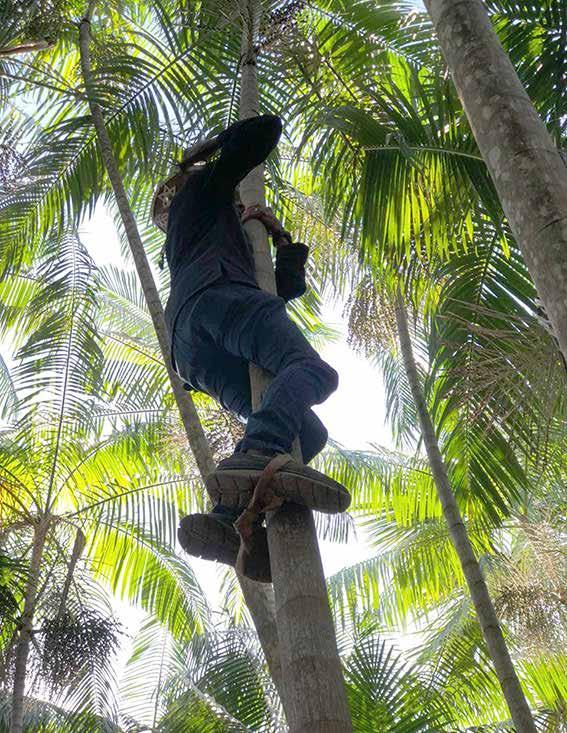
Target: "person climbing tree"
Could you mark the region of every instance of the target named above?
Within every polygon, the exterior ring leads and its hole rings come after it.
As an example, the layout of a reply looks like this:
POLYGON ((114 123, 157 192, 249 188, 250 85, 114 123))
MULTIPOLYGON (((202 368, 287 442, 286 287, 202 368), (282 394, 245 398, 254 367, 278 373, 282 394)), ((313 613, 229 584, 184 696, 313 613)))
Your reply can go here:
POLYGON ((335 370, 321 359, 286 313, 285 302, 305 293, 305 265, 308 247, 294 242, 268 207, 254 206, 244 210, 237 195, 237 184, 275 148, 283 130, 280 117, 263 115, 235 123, 215 137, 198 144, 185 154, 178 171, 156 189, 152 209, 153 222, 166 233, 165 253, 171 274, 171 289, 165 313, 171 340, 171 358, 175 369, 190 388, 210 394, 226 408, 247 421, 245 434, 232 456, 220 462, 215 472, 206 478, 207 489, 215 505, 212 513, 191 515, 181 520, 178 537, 182 546, 190 554, 235 565, 240 541, 233 525, 254 496, 256 506, 246 560, 241 570, 252 579, 269 582, 271 578, 266 537, 261 511, 289 500, 329 514, 345 511, 351 501, 347 490, 329 477, 291 458, 289 451, 298 436, 304 461, 309 462, 327 443, 327 431, 310 407, 323 401, 337 388, 338 376, 335 370), (260 220, 271 234, 276 250, 276 277, 278 297, 261 290, 256 283, 252 250, 242 224, 253 218, 260 220), (248 365, 251 361, 274 375, 257 411, 252 412, 248 365), (256 487, 261 486, 262 499, 256 487))

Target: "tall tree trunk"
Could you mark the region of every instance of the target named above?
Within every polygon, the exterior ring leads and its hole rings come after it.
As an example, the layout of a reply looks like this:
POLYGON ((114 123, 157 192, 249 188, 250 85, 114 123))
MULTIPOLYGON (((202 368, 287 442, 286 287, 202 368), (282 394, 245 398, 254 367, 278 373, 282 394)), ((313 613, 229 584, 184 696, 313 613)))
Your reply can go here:
POLYGON ((272 586, 255 582, 237 573, 238 580, 246 603, 251 613, 256 630, 265 656, 267 660, 270 673, 283 705, 284 710, 287 716, 288 704, 282 674, 278 630, 276 625, 275 604, 274 592, 272 586))
POLYGON ((195 407, 190 395, 184 390, 180 379, 173 369, 170 358, 170 345, 165 322, 163 307, 128 199, 114 154, 101 109, 96 100, 89 50, 90 28, 90 14, 80 22, 80 43, 81 65, 88 101, 102 156, 112 187, 117 205, 143 292, 178 409, 192 450, 201 475, 205 476, 215 469, 215 465, 195 407))
POLYGON ((437 32, 439 41, 480 150, 493 179, 503 207, 558 340, 563 354, 567 359, 567 168, 540 118, 534 108, 496 34, 481 0, 424 0, 437 32))
POLYGON ((60 620, 65 612, 66 605, 69 591, 73 580, 73 576, 78 562, 86 544, 86 539, 82 530, 78 527, 76 534, 71 556, 69 561, 67 573, 60 599, 57 619, 60 620))
MULTIPOLYGON (((276 616, 287 717, 291 733, 348 733, 352 728, 325 581, 312 513, 301 507, 285 507, 268 516, 268 535, 276 609, 276 616)), ((240 101, 240 119, 251 117, 259 114, 259 96, 254 42, 260 19, 261 5, 257 0, 248 0, 243 16, 241 96, 240 101)), ((257 279, 261 288, 276 293, 274 272, 266 230, 260 222, 254 220, 245 225, 253 247, 257 279)), ((265 204, 263 165, 250 173, 240 185, 240 195, 244 205, 265 204)), ((259 368, 251 366, 251 384, 254 409, 258 406, 269 379, 259 368)))
POLYGON ((50 48, 55 44, 42 39, 39 40, 25 42, 21 44, 13 46, 0 48, 0 57, 6 57, 31 52, 36 52, 50 48))
POLYGON ((23 727, 24 699, 27 663, 34 616, 36 607, 38 584, 42 557, 49 525, 49 518, 44 517, 34 527, 34 534, 29 572, 24 597, 24 605, 16 647, 15 668, 9 733, 22 733, 23 727))
MULTIPOLYGON (((88 10, 80 25, 80 53, 82 70, 88 101, 104 163, 110 180, 147 305, 150 313, 170 382, 190 447, 195 458, 200 473, 203 478, 215 469, 215 463, 191 396, 183 389, 180 379, 173 369, 170 360, 170 349, 163 309, 153 277, 114 155, 100 106, 95 102, 89 47, 91 17, 95 3, 91 0, 88 10)), ((274 682, 283 700, 281 681, 281 665, 278 657, 277 632, 268 591, 260 588, 246 579, 239 578, 250 611, 274 682)))
POLYGON ((401 292, 398 292, 395 309, 400 345, 405 369, 417 411, 429 463, 446 522, 468 586, 482 632, 495 668, 497 676, 518 733, 535 733, 536 729, 531 713, 512 663, 483 575, 471 544, 451 486, 419 380, 410 337, 406 310, 401 292))

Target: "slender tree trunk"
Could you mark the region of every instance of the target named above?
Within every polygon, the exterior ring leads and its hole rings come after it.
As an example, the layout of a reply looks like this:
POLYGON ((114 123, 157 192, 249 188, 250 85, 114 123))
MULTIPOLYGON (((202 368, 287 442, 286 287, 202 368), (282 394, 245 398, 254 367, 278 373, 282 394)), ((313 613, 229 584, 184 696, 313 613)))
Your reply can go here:
POLYGON ((237 573, 242 592, 246 603, 251 613, 258 636, 261 642, 262 648, 267 660, 270 673, 283 705, 284 711, 287 715, 287 702, 283 680, 280 655, 278 631, 276 624, 274 589, 268 585, 255 582, 237 573))
MULTIPOLYGON (((90 20, 94 4, 91 0, 87 14, 80 23, 80 46, 81 64, 88 101, 103 159, 112 187, 148 308, 150 313, 170 382, 189 443, 200 473, 203 478, 215 469, 215 462, 191 397, 182 387, 180 379, 171 366, 169 339, 167 333, 163 309, 153 277, 114 155, 100 106, 95 101, 89 49, 90 31, 90 20)), ((279 693, 282 697, 280 662, 278 656, 277 633, 269 597, 270 593, 245 579, 239 578, 249 608, 271 673, 279 693)))
POLYGON ((5 57, 32 52, 36 52, 50 48, 55 44, 44 40, 37 40, 35 41, 31 41, 21 44, 9 47, 4 47, 0 48, 0 57, 5 57))
POLYGON ((77 530, 65 581, 62 591, 58 610, 57 619, 61 619, 64 613, 68 595, 72 582, 75 569, 86 544, 86 539, 84 534, 80 528, 77 530))
POLYGON ((136 269, 142 288, 174 395, 190 445, 201 474, 206 475, 214 469, 215 465, 195 407, 191 398, 184 390, 180 379, 172 367, 170 357, 170 345, 166 327, 163 308, 145 252, 135 219, 131 209, 113 151, 100 106, 96 103, 90 59, 89 47, 90 31, 90 19, 86 16, 80 23, 80 38, 81 66, 91 113, 103 159, 112 187, 122 222, 125 230, 136 269))
POLYGON ((479 623, 514 723, 518 733, 535 733, 536 729, 531 713, 512 663, 483 575, 471 544, 451 487, 447 472, 420 384, 409 333, 407 315, 402 294, 398 292, 396 303, 396 317, 401 350, 406 372, 417 411, 429 463, 450 535, 467 582, 479 623))
MULTIPOLYGON (((352 730, 344 683, 313 518, 309 510, 298 507, 284 507, 268 517, 268 538, 276 605, 276 618, 285 695, 284 703, 291 733, 346 733, 352 730)), ((259 99, 254 41, 261 10, 260 3, 248 0, 243 19, 241 96, 240 101, 240 119, 258 115, 259 99)), ((253 246, 258 284, 265 290, 276 292, 274 272, 266 230, 259 221, 251 221, 245 226, 253 246)), ((259 166, 240 185, 241 199, 246 206, 265 202, 263 166, 259 166)), ((269 379, 259 368, 251 366, 251 383, 254 409, 258 406, 269 379)))
POLYGON ((482 0, 424 0, 437 32, 439 41, 480 150, 493 179, 503 207, 558 340, 563 354, 567 359, 567 168, 522 85, 491 24, 482 0))
POLYGON ((42 518, 35 526, 30 567, 24 597, 24 606, 16 649, 14 680, 12 696, 12 703, 9 733, 22 733, 23 729, 24 697, 28 654, 36 605, 40 568, 49 522, 49 518, 42 518))

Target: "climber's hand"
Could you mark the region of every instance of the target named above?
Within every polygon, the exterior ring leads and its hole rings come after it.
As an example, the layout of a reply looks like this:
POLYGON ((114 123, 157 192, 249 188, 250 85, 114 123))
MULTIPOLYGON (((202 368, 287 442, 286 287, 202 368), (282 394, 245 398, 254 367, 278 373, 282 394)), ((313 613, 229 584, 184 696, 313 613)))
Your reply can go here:
POLYGON ((262 223, 270 234, 275 237, 284 230, 281 223, 275 215, 270 207, 267 207, 259 205, 254 205, 246 208, 242 214, 241 220, 243 224, 252 219, 256 219, 262 222, 262 223))

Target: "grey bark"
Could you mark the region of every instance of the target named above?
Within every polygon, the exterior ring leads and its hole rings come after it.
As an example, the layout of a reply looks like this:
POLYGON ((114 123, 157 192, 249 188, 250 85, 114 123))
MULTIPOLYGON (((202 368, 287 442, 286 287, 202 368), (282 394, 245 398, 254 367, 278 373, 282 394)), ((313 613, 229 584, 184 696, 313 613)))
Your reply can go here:
MULTIPOLYGON (((180 379, 171 366, 169 344, 163 308, 128 199, 112 148, 100 106, 95 101, 94 86, 89 53, 90 19, 94 5, 91 0, 88 11, 80 26, 80 44, 81 66, 91 113, 103 159, 112 187, 148 308, 157 337, 170 382, 190 447, 202 477, 215 470, 215 463, 191 396, 183 389, 180 379)), ((271 613, 270 592, 240 578, 240 583, 253 619, 274 682, 281 695, 281 668, 278 656, 277 634, 274 617, 271 613)))
MULTIPOLYGON (((352 728, 325 581, 312 513, 305 508, 285 506, 269 516, 267 526, 275 600, 284 693, 283 702, 291 733, 348 733, 352 728)), ((243 21, 240 119, 257 115, 259 111, 259 97, 256 62, 253 46, 261 5, 253 0, 245 8, 243 21)), ((274 272, 266 230, 259 221, 250 221, 245 227, 253 246, 257 279, 261 288, 276 293, 274 272)), ((245 206, 265 202, 263 166, 259 166, 240 184, 240 196, 245 206)), ((251 366, 252 405, 257 408, 269 379, 258 367, 251 366)))
POLYGON ((237 574, 241 589, 246 603, 251 613, 258 636, 260 640, 264 654, 267 660, 270 673, 283 705, 285 712, 286 704, 280 656, 278 631, 276 624, 274 593, 272 587, 266 584, 257 583, 243 576, 237 574))
POLYGON ((452 542, 459 559, 470 593, 483 636, 488 648, 501 687, 518 733, 535 733, 536 729, 532 716, 508 651, 483 575, 471 544, 452 489, 420 383, 409 333, 407 315, 402 295, 398 292, 395 309, 400 345, 405 369, 418 415, 422 435, 430 467, 452 542))
POLYGON ((86 539, 81 529, 79 528, 76 533, 75 541, 73 547, 69 563, 66 577, 62 591, 58 611, 57 618, 61 619, 65 611, 65 608, 74 573, 78 562, 86 544, 86 539))
POLYGON ((32 52, 36 52, 50 48, 55 44, 42 39, 41 40, 31 41, 9 47, 4 47, 0 48, 0 57, 5 57, 32 52))
POLYGON ((24 698, 28 655, 36 606, 39 577, 42 557, 49 525, 49 518, 43 518, 34 525, 34 534, 29 572, 24 597, 24 605, 16 647, 15 665, 9 733, 22 733, 23 729, 24 698))
POLYGON ((489 169, 505 212, 556 335, 563 355, 567 357, 567 168, 540 118, 534 108, 494 30, 481 0, 424 0, 435 27, 440 44, 481 153, 489 169))
POLYGON ((90 23, 89 18, 84 18, 80 25, 81 66, 91 113, 103 159, 112 187, 117 205, 130 247, 132 255, 157 338, 162 356, 187 436, 198 467, 203 476, 214 470, 214 462, 195 407, 191 398, 183 388, 180 378, 173 370, 169 356, 170 346, 164 316, 164 311, 136 223, 121 177, 100 106, 96 103, 94 85, 89 53, 90 23))

